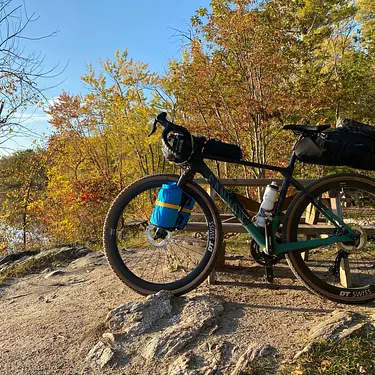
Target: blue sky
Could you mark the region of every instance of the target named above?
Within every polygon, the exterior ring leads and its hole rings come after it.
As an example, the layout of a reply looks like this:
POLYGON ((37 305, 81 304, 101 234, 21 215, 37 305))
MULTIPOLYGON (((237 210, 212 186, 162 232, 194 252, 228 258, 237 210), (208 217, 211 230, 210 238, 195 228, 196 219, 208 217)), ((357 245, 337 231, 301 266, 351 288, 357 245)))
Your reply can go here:
MULTIPOLYGON (((129 56, 137 60, 149 63, 150 70, 162 73, 167 67, 167 60, 180 56, 181 50, 181 41, 176 37, 173 29, 188 30, 190 18, 199 7, 209 6, 209 0, 161 0, 157 1, 149 0, 108 0, 104 2, 99 2, 87 0, 25 0, 28 14, 34 13, 40 19, 30 24, 24 35, 32 37, 47 35, 58 29, 57 36, 27 43, 26 48, 41 53, 46 56, 44 63, 47 70, 57 64, 62 68, 67 64, 63 73, 58 77, 46 80, 45 84, 50 87, 64 80, 59 86, 50 90, 47 95, 50 99, 57 96, 64 90, 70 93, 77 94, 85 91, 80 78, 86 71, 86 65, 91 62, 97 67, 99 58, 105 59, 113 57, 116 49, 122 50, 128 48, 129 56)), ((34 125, 34 129, 37 133, 48 132, 48 127, 43 113, 38 111, 26 122, 34 125)), ((18 139, 18 144, 7 145, 12 148, 27 147, 30 143, 30 139, 18 139)))

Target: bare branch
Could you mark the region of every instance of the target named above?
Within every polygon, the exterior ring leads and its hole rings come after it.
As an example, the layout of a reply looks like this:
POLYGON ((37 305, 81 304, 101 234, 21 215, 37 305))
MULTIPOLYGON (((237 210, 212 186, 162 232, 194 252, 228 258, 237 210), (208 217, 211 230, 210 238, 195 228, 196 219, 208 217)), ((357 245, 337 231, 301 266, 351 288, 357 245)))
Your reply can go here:
POLYGON ((36 41, 47 38, 57 36, 58 29, 49 34, 40 36, 34 36, 26 35, 26 32, 31 23, 38 21, 39 17, 33 13, 29 16, 26 6, 25 1, 19 5, 12 0, 0 0, 0 137, 0 144, 2 144, 4 139, 8 139, 7 132, 12 128, 12 136, 25 134, 25 131, 32 135, 32 131, 22 124, 22 115, 28 107, 47 100, 45 92, 49 87, 43 87, 40 83, 40 79, 53 78, 59 75, 65 70, 66 66, 59 71, 59 63, 48 69, 45 68, 45 56, 40 53, 33 52, 27 52, 25 47, 24 42, 29 41, 36 41))

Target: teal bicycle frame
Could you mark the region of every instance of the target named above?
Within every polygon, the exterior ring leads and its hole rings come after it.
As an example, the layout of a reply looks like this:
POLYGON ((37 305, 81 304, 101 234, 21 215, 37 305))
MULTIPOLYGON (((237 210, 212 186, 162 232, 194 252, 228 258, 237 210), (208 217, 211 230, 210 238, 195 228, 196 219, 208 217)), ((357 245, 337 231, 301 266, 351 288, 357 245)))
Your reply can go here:
MULTIPOLYGON (((297 181, 292 176, 296 159, 295 153, 293 153, 288 166, 285 168, 245 161, 234 161, 227 158, 204 156, 205 159, 215 160, 271 170, 281 173, 284 177, 278 200, 276 204, 275 216, 272 222, 272 254, 281 257, 286 253, 290 251, 297 251, 301 252, 318 247, 335 243, 346 242, 352 242, 355 238, 355 234, 351 228, 339 217, 327 207, 309 193, 308 188, 306 188, 297 181), (276 241, 276 232, 279 226, 282 207, 288 189, 291 184, 298 190, 302 191, 311 199, 311 203, 324 215, 329 222, 341 232, 346 234, 335 235, 325 238, 320 238, 296 242, 280 243, 276 241)), ((182 175, 178 183, 179 186, 183 186, 186 180, 191 180, 196 173, 200 173, 221 199, 231 210, 246 230, 253 238, 264 252, 267 247, 265 234, 253 223, 251 218, 243 205, 235 195, 224 187, 224 186, 205 163, 202 159, 197 162, 191 162, 182 175)))

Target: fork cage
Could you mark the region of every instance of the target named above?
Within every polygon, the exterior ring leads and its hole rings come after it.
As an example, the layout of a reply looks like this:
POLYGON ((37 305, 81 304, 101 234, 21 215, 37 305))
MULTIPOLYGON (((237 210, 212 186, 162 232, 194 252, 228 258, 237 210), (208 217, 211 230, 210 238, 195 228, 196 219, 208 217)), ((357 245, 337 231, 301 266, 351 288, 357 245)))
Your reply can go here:
MULTIPOLYGON (((273 251, 274 255, 281 256, 290 251, 297 251, 301 252, 318 247, 335 243, 353 241, 354 234, 352 229, 344 223, 342 219, 333 213, 332 210, 325 206, 318 200, 302 185, 292 177, 296 158, 293 152, 288 167, 284 168, 241 160, 235 161, 225 158, 211 157, 206 158, 209 159, 222 161, 276 171, 282 174, 284 178, 276 206, 275 216, 272 225, 272 235, 274 239, 274 247, 273 251), (289 185, 293 185, 296 189, 305 193, 310 198, 311 202, 326 218, 334 227, 344 229, 347 234, 341 235, 334 235, 327 238, 321 238, 295 242, 281 243, 277 242, 276 236, 276 232, 279 226, 282 207, 289 185)), ((253 220, 235 194, 227 190, 202 159, 199 163, 191 163, 179 180, 178 185, 183 186, 185 180, 192 179, 196 172, 201 174, 218 195, 260 247, 262 249, 266 248, 265 234, 251 221, 253 220)))

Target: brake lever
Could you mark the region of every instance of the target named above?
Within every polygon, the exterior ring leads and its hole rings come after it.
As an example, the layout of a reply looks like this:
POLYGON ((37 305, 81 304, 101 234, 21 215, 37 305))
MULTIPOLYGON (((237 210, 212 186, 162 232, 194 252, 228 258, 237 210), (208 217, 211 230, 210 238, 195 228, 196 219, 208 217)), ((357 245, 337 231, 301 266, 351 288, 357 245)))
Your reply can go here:
POLYGON ((151 132, 148 134, 148 138, 149 137, 157 130, 157 125, 158 121, 156 118, 153 124, 151 132))
POLYGON ((170 122, 166 119, 167 113, 165 112, 163 112, 159 114, 155 120, 151 131, 148 135, 149 136, 150 136, 156 131, 157 127, 157 123, 159 123, 165 128, 167 128, 170 124, 170 122))

